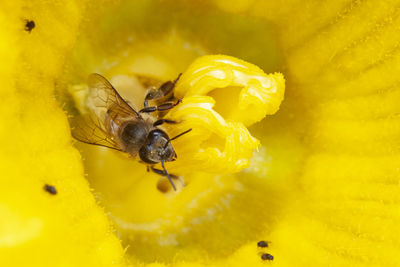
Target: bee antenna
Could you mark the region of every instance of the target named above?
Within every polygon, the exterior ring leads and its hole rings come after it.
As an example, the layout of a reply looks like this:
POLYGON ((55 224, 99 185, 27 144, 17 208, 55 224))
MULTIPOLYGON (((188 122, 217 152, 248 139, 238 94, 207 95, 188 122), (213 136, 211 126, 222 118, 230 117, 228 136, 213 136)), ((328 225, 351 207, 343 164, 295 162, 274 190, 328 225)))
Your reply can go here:
POLYGON ((166 169, 164 165, 164 161, 162 159, 161 164, 163 169, 168 178, 169 181, 174 190, 175 192, 176 190, 176 188, 174 184, 170 175, 166 169))
POLYGON ((185 134, 191 131, 193 129, 191 128, 187 130, 168 140, 166 144, 165 143, 164 148, 166 148, 168 144, 172 141, 185 134))
POLYGON ((177 83, 180 78, 182 74, 181 72, 178 76, 173 82, 174 85, 177 83))
POLYGON ((169 142, 176 139, 181 136, 191 131, 193 129, 191 128, 183 132, 172 138, 168 140, 169 142))

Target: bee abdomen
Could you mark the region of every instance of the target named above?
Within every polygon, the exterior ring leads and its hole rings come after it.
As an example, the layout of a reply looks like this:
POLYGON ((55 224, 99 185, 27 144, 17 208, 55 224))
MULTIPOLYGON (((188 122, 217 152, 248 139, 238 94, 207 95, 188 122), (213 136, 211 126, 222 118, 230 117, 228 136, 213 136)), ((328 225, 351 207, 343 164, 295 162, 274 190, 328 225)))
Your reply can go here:
POLYGON ((148 128, 146 123, 142 121, 129 121, 131 122, 126 122, 124 126, 122 128, 121 126, 120 136, 120 140, 122 145, 125 149, 124 150, 129 153, 135 155, 139 150, 145 143, 147 138, 148 132, 148 128))

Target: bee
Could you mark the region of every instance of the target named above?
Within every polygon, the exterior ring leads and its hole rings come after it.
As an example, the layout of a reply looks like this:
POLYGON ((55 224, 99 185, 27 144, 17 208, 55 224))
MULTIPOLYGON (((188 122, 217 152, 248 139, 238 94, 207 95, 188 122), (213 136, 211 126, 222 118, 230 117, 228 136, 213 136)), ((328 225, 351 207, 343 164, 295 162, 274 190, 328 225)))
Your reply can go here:
POLYGON ((174 81, 169 81, 163 84, 157 89, 153 89, 148 92, 144 101, 144 108, 138 112, 125 101, 107 79, 100 75, 94 73, 88 76, 88 92, 86 103, 89 111, 85 114, 81 114, 72 120, 72 136, 79 141, 89 144, 106 147, 127 153, 134 157, 139 156, 140 160, 148 166, 148 170, 150 169, 157 174, 167 177, 173 189, 177 191, 172 179, 178 176, 169 173, 165 167, 165 162, 175 161, 177 156, 172 146, 171 141, 193 130, 189 129, 170 139, 168 133, 157 127, 164 123, 177 123, 176 121, 165 119, 157 119, 154 123, 151 118, 145 119, 142 114, 147 113, 167 111, 179 104, 181 100, 175 102, 167 101, 157 106, 149 106, 147 101, 154 100, 163 101, 173 99, 173 89, 180 76, 174 81), (154 168, 154 165, 161 162, 162 170, 154 168))

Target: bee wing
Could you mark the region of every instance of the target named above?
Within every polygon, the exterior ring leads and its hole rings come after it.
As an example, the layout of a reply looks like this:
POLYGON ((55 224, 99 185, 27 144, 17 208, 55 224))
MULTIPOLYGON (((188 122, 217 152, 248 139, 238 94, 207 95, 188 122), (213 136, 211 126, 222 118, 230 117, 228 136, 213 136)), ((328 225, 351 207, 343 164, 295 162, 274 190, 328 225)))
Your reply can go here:
POLYGON ((71 123, 72 135, 74 138, 84 143, 106 147, 121 151, 123 150, 118 143, 114 141, 114 139, 105 131, 103 123, 99 121, 99 119, 94 116, 90 114, 86 114, 84 115, 80 115, 74 118, 71 123))
MULTIPOLYGON (((92 111, 98 112, 100 110, 106 112, 111 109, 118 111, 127 116, 135 115, 136 117, 141 118, 141 116, 130 106, 127 103, 119 94, 115 89, 110 83, 109 81, 99 74, 94 73, 89 75, 88 80, 88 89, 89 87, 88 96, 88 104, 92 111)), ((103 117, 99 116, 101 118, 103 117)))
POLYGON ((122 151, 122 148, 108 132, 105 123, 105 119, 109 110, 113 110, 114 113, 117 113, 124 117, 135 117, 139 119, 142 119, 140 115, 131 107, 125 101, 108 81, 101 75, 93 73, 88 77, 88 90, 87 101, 88 113, 79 115, 72 120, 72 134, 74 138, 82 142, 111 148, 122 151))

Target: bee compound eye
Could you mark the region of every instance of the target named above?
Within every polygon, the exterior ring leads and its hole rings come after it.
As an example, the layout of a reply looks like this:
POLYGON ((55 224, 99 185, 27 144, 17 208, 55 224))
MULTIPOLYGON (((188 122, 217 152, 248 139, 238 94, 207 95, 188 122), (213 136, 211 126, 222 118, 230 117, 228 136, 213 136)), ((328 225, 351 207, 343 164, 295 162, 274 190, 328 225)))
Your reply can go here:
POLYGON ((169 145, 165 148, 165 152, 164 153, 166 154, 164 154, 167 160, 167 161, 171 161, 175 153, 174 154, 174 150, 171 145, 169 145))
POLYGON ((155 161, 154 158, 154 150, 152 150, 150 145, 145 145, 141 147, 139 151, 139 156, 142 161, 146 163, 153 164, 159 163, 157 162, 159 161, 155 161))

